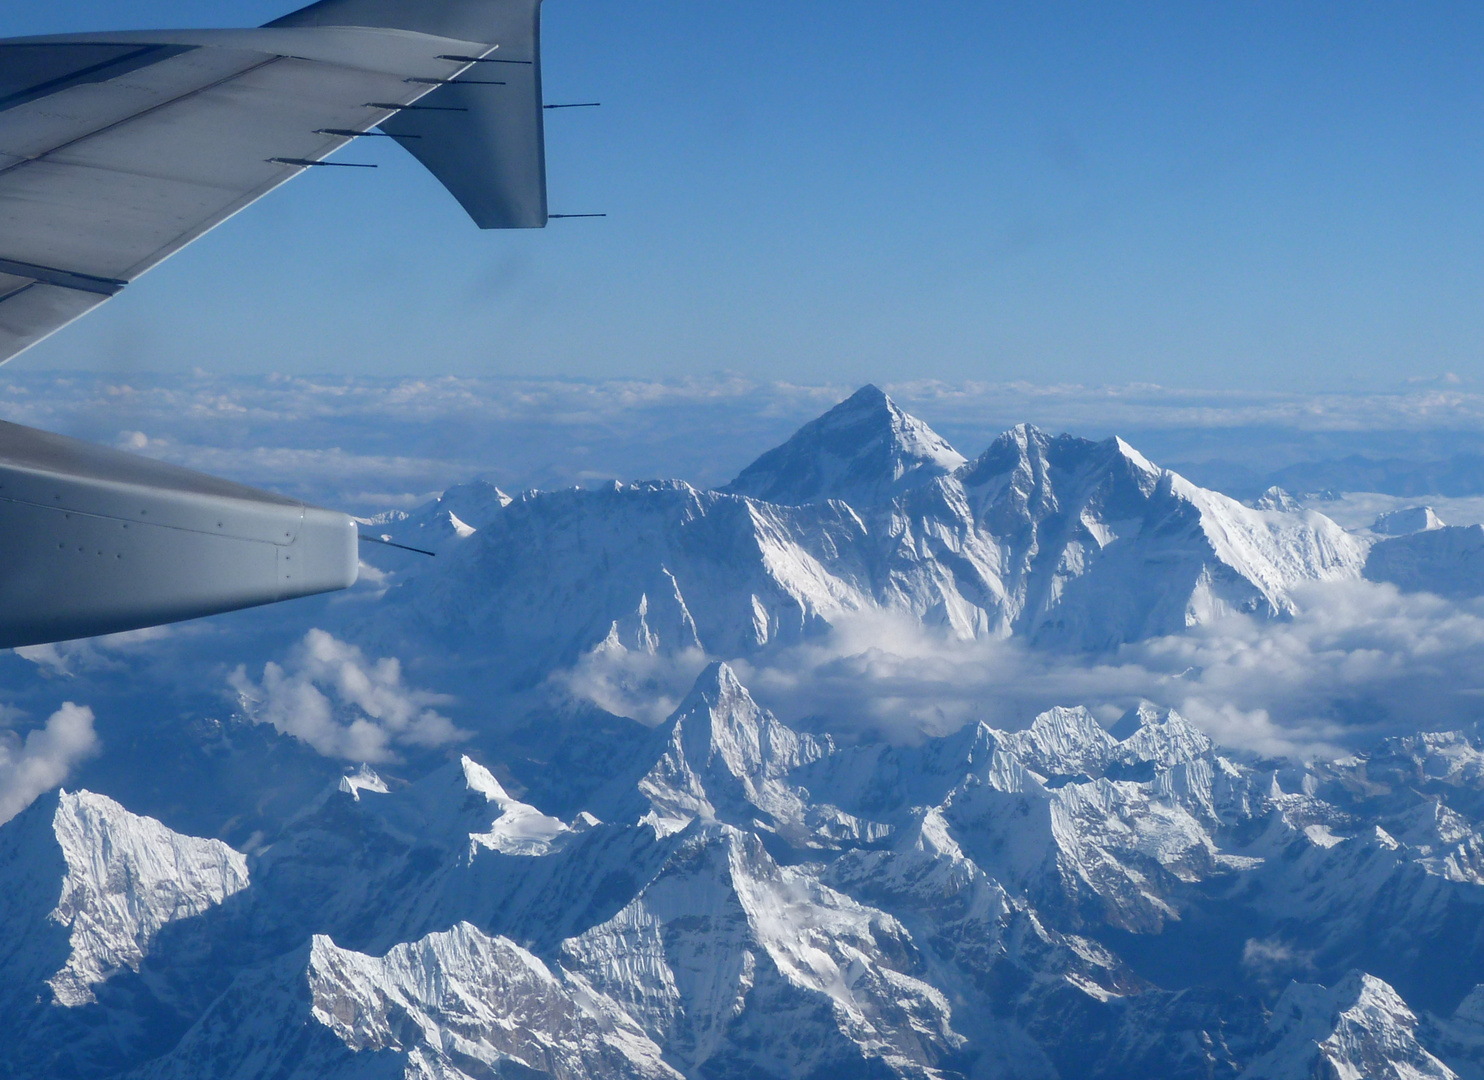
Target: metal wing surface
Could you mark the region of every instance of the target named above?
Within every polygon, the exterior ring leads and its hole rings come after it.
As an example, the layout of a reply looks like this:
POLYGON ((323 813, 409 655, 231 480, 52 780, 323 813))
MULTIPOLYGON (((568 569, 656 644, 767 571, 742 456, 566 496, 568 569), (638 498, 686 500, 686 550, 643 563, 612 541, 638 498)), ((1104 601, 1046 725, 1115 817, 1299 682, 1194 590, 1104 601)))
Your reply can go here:
POLYGON ((107 300, 148 269, 362 133, 384 125, 437 174, 483 227, 540 227, 546 222, 537 25, 539 0, 469 0, 405 5, 365 3, 320 4, 261 29, 75 35, 0 41, 0 363, 107 300), (423 32, 422 25, 453 28, 472 37, 423 32), (515 63, 485 63, 496 54, 515 63))

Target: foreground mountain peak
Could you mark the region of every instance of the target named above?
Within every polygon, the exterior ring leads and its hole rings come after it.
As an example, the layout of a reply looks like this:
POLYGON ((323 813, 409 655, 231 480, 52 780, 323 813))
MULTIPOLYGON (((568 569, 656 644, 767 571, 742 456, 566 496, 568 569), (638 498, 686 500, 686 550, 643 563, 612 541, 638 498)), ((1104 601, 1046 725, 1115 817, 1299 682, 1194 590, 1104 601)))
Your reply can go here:
POLYGON ((836 499, 861 509, 888 500, 901 492, 957 470, 967 460, 922 421, 905 412, 881 389, 869 384, 820 417, 803 426, 789 440, 755 460, 726 488, 729 492, 781 505, 799 505, 836 499))
POLYGON ((124 969, 137 970, 156 936, 170 923, 199 916, 249 886, 246 858, 220 841, 175 833, 156 819, 133 814, 108 797, 90 792, 57 790, 22 813, 0 841, 0 865, 20 876, 0 892, 0 921, 15 944, 9 955, 11 985, 0 990, 39 1002, 48 998, 68 1010, 95 1002, 94 988, 124 969))
POLYGON ((825 747, 809 736, 796 733, 759 706, 726 663, 713 663, 700 675, 693 689, 672 716, 669 744, 663 756, 640 782, 639 789, 652 808, 650 819, 660 834, 678 832, 692 821, 751 820, 760 811, 778 823, 795 822, 802 814, 802 801, 785 779, 793 769, 826 755, 825 747))
POLYGON ((1282 1080, 1303 1080, 1315 1076, 1384 1076, 1442 1080, 1455 1080, 1457 1074, 1420 1045, 1416 1037, 1418 1019, 1388 983, 1364 972, 1353 971, 1331 988, 1297 983, 1290 985, 1275 1006, 1271 1025, 1278 1042, 1269 1052, 1256 1060, 1245 1075, 1282 1080))

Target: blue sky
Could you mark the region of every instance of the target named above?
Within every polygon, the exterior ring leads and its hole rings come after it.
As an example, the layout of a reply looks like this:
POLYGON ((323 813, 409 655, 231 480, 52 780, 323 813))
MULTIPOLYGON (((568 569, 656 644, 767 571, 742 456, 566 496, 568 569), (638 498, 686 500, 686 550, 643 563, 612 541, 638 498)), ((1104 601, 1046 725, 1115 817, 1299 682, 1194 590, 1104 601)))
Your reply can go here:
MULTIPOLYGON (((548 99, 604 101, 605 108, 553 115, 550 136, 553 209, 609 212, 606 221, 556 223, 544 233, 480 233, 417 164, 394 147, 366 144, 346 153, 384 166, 375 172, 324 170, 289 185, 147 277, 121 298, 15 362, 33 369, 272 371, 670 377, 728 370, 762 378, 851 383, 915 379, 1164 384, 1215 388, 1366 389, 1454 373, 1468 383, 1484 377, 1484 15, 1466 4, 1033 4, 833 2, 739 4, 549 0, 545 26, 548 99)), ((0 9, 0 35, 178 25, 253 25, 291 9, 292 3, 58 2, 0 9)))

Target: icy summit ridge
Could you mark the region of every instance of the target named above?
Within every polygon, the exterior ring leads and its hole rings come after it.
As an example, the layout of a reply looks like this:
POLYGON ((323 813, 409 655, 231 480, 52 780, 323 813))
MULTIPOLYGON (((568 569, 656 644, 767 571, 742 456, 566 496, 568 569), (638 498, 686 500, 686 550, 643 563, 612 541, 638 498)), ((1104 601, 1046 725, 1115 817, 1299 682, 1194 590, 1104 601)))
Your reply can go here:
POLYGON ((957 470, 967 460, 924 422, 904 411, 888 395, 873 385, 867 385, 820 417, 804 426, 787 441, 756 459, 724 490, 773 504, 794 505, 838 498, 859 510, 882 503, 906 490, 957 470))

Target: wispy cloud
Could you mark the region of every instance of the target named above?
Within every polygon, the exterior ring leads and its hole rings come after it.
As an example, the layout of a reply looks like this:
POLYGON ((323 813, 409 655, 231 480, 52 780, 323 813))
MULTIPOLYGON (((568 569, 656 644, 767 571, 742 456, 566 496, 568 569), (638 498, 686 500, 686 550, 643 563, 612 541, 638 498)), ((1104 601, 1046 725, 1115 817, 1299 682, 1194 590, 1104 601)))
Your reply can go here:
MULTIPOLYGON (((721 485, 762 452, 858 388, 852 383, 805 385, 722 374, 682 379, 349 378, 301 376, 131 375, 127 381, 96 374, 55 375, 14 370, 0 380, 0 418, 80 436, 359 512, 372 512, 483 475, 511 491, 619 479, 681 478, 702 486, 721 485)), ((1228 457, 1270 469, 1315 456, 1339 456, 1359 450, 1414 456, 1422 450, 1400 433, 1425 433, 1432 453, 1484 446, 1484 392, 1445 382, 1370 393, 1213 392, 1140 384, 1107 386, 919 381, 887 382, 885 389, 973 456, 997 433, 1021 421, 1092 436, 1130 435, 1166 462, 1228 457)))
POLYGON ((617 715, 627 716, 649 726, 658 725, 672 714, 695 680, 711 661, 700 649, 686 649, 672 655, 601 647, 583 656, 573 668, 556 673, 551 681, 559 689, 617 715))
POLYGON ((27 807, 41 794, 63 783, 78 764, 97 753, 99 744, 94 728, 94 713, 90 708, 66 702, 48 720, 44 727, 32 731, 23 739, 11 731, 0 734, 0 824, 8 821, 27 807))
POLYGON ((397 759, 399 748, 433 748, 461 741, 470 735, 432 707, 449 702, 450 698, 405 685, 397 658, 369 661, 360 650, 319 629, 310 630, 282 665, 271 662, 265 665, 260 682, 249 677, 245 665, 237 668, 228 679, 245 714, 256 722, 265 723, 306 743, 325 756, 374 763, 397 759))
MULTIPOLYGON (((1456 603, 1366 582, 1313 585, 1297 592, 1301 614, 1279 622, 1238 615, 1180 634, 1127 645, 1107 654, 1069 655, 1030 647, 1018 640, 960 640, 904 618, 876 615, 848 619, 822 640, 732 661, 743 681, 763 703, 788 720, 824 726, 844 735, 872 732, 907 741, 979 721, 1014 730, 1053 705, 1086 705, 1107 722, 1143 700, 1175 707, 1226 746, 1282 756, 1336 753, 1396 733, 1461 727, 1484 717, 1484 601, 1456 603)), ((653 722, 653 703, 678 700, 694 676, 696 660, 616 653, 587 657, 565 685, 606 708, 653 722)))

